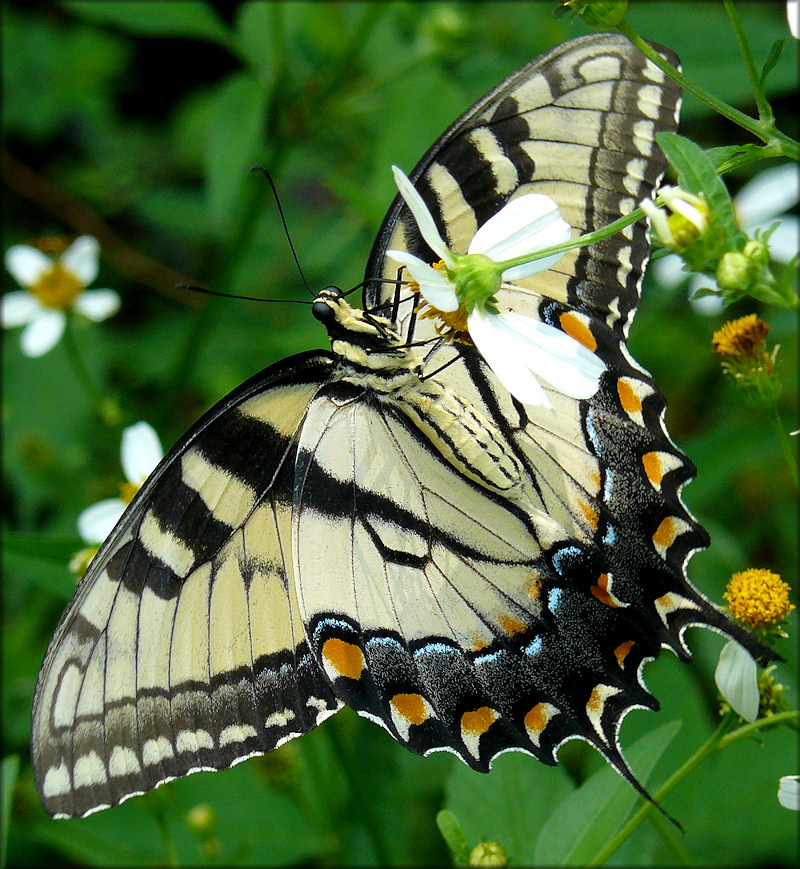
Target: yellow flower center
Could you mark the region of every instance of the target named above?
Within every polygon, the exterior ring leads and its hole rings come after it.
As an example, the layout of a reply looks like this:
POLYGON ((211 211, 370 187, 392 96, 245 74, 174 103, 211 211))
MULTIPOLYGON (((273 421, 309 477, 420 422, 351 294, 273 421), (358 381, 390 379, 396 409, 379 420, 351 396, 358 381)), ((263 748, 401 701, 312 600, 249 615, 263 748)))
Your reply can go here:
POLYGON ((119 483, 120 493, 120 498, 124 503, 129 504, 141 487, 138 484, 127 481, 119 483))
MULTIPOLYGON (((437 334, 449 341, 455 341, 465 343, 468 330, 467 318, 468 312, 462 304, 455 311, 445 312, 437 309, 424 299, 416 309, 420 319, 433 319, 438 321, 434 327, 437 334)), ((443 260, 431 264, 432 268, 447 275, 447 268, 443 260)), ((414 280, 408 280, 408 287, 414 292, 419 291, 419 286, 414 280)))
POLYGON ((784 620, 790 611, 796 608, 789 601, 790 586, 781 580, 779 575, 764 569, 750 569, 732 575, 723 598, 728 601, 731 614, 752 627, 767 627, 784 620))
POLYGON ((750 358, 754 359, 759 357, 763 352, 769 325, 758 318, 756 314, 751 314, 744 317, 725 323, 721 329, 715 332, 712 338, 712 347, 715 353, 722 359, 730 358, 737 359, 750 358))
POLYGON ((64 268, 60 263, 55 262, 51 269, 43 274, 35 284, 31 286, 30 290, 45 307, 64 310, 69 308, 85 289, 83 285, 76 275, 64 268))

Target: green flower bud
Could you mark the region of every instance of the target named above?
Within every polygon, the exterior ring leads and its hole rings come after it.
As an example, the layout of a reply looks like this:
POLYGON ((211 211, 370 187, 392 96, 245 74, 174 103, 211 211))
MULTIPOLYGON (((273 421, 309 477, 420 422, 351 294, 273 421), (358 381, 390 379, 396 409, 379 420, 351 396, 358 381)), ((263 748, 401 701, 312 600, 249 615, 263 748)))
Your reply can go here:
POLYGON ((481 842, 470 851, 469 862, 470 866, 508 866, 508 857, 504 849, 499 843, 491 842, 481 842))
POLYGON ((770 255, 768 245, 757 239, 750 239, 745 245, 743 251, 744 256, 749 260, 755 270, 759 270, 767 266, 770 260, 770 255))
POLYGON ((729 251, 723 255, 719 262, 716 275, 717 283, 722 290, 744 290, 752 281, 752 268, 749 259, 743 252, 729 251))

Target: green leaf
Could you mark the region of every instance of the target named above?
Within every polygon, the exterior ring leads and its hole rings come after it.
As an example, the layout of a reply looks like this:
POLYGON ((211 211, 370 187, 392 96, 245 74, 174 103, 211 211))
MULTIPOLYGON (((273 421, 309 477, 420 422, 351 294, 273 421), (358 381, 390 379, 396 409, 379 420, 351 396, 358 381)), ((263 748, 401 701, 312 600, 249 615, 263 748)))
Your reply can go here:
POLYGON ((784 39, 778 39, 772 44, 762 69, 759 80, 759 85, 763 86, 767 76, 777 63, 783 51, 784 43, 784 39))
POLYGON ((456 816, 450 810, 441 810, 437 813, 436 822, 438 827, 453 856, 456 865, 467 865, 469 860, 469 853, 464 832, 456 816))
POLYGON ((62 5, 75 15, 93 23, 109 25, 133 34, 157 37, 204 39, 218 43, 226 47, 230 45, 230 33, 209 4, 194 2, 188 3, 171 0, 150 0, 146 3, 138 2, 119 2, 115 0, 73 0, 62 5))
MULTIPOLYGON (((613 837, 627 819, 640 797, 628 782, 608 765, 593 776, 570 796, 550 817, 542 830, 537 843, 534 861, 535 865, 586 865, 613 837)), ((629 762, 641 781, 646 782, 654 766, 680 729, 681 722, 670 722, 645 735, 633 745, 627 753, 629 762)))
POLYGON ((713 147, 708 149, 704 152, 719 175, 727 174, 733 170, 763 160, 769 156, 765 151, 765 146, 750 143, 738 145, 713 147))
POLYGON ((14 788, 19 774, 20 760, 19 755, 10 755, 2 759, 2 769, 0 773, 0 821, 0 866, 6 866, 6 853, 14 788))
POLYGON ((677 134, 664 132, 656 135, 657 142, 679 174, 679 183, 682 188, 697 195, 703 194, 713 219, 713 228, 718 237, 720 251, 741 249, 746 240, 746 236, 738 226, 730 196, 715 167, 702 148, 690 140, 677 134))
POLYGON ((494 841, 502 845, 515 865, 533 865, 536 837, 555 807, 560 804, 574 791, 574 786, 563 766, 553 768, 540 764, 529 756, 514 751, 495 758, 490 776, 483 776, 463 765, 456 765, 447 782, 447 797, 444 807, 457 817, 463 829, 468 849, 483 841, 494 841))
POLYGON ((266 136, 265 124, 268 90, 248 74, 239 72, 232 75, 220 86, 212 105, 206 152, 206 194, 210 216, 218 226, 235 223, 236 213, 241 210, 242 186, 250 180, 250 169, 257 161, 266 136))
POLYGON ((239 7, 235 21, 235 35, 242 55, 263 80, 271 80, 274 76, 275 49, 274 43, 279 37, 276 31, 276 19, 278 12, 273 4, 265 3, 247 3, 239 7))

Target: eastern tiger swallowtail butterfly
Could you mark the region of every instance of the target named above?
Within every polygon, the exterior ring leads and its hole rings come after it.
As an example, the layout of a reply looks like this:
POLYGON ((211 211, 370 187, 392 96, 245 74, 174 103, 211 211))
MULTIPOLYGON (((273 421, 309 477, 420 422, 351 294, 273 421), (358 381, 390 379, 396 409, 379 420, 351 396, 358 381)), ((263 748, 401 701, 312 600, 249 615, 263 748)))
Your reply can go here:
MULTIPOLYGON (((430 262, 434 258, 399 196, 381 226, 366 269, 363 311, 351 307, 338 291, 322 290, 313 306, 331 338, 332 350, 305 352, 265 369, 222 400, 177 443, 146 482, 90 566, 56 629, 38 678, 31 722, 35 781, 45 809, 57 818, 83 816, 195 771, 224 769, 309 731, 346 704, 386 729, 399 743, 418 754, 447 749, 483 773, 500 752, 521 749, 551 766, 563 741, 584 738, 641 791, 620 750, 617 733, 628 710, 659 707, 641 679, 642 665, 667 646, 688 661, 683 635, 690 625, 705 625, 733 637, 762 659, 767 650, 713 607, 686 579, 685 563, 708 539, 679 497, 695 470, 665 431, 663 395, 625 346, 650 248, 644 221, 601 243, 569 253, 551 270, 500 291, 500 303, 565 332, 598 355, 607 367, 595 396, 582 401, 548 390, 552 408, 523 406, 511 397, 469 343, 435 343, 434 322, 416 317, 415 299, 396 293, 398 266, 385 256, 387 249, 407 250, 430 262)), ((528 191, 549 194, 571 226, 584 233, 606 225, 651 196, 665 166, 653 136, 676 126, 679 89, 620 36, 596 35, 570 41, 528 64, 481 99, 434 144, 410 175, 450 249, 463 254, 477 229, 511 199, 528 191)))

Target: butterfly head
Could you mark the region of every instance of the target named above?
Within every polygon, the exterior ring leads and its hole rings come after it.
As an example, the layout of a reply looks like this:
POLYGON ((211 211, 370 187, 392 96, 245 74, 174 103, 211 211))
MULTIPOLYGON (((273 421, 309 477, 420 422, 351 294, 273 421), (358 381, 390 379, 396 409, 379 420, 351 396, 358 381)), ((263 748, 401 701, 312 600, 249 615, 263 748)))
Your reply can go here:
POLYGON ((335 287, 327 287, 320 291, 313 305, 313 315, 326 327, 334 354, 349 365, 359 369, 404 370, 417 370, 422 363, 417 353, 402 345, 400 336, 396 327, 388 318, 352 307, 346 300, 341 290, 335 287))

